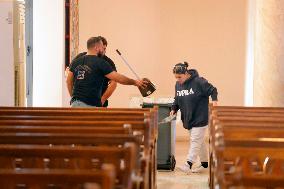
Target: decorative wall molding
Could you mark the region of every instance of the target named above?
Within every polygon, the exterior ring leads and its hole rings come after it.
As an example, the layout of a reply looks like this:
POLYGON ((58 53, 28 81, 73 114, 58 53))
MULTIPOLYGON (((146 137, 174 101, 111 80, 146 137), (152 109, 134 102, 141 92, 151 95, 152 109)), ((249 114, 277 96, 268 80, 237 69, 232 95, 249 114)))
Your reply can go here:
POLYGON ((79 48, 79 0, 70 0, 70 60, 71 60, 78 54, 79 48))

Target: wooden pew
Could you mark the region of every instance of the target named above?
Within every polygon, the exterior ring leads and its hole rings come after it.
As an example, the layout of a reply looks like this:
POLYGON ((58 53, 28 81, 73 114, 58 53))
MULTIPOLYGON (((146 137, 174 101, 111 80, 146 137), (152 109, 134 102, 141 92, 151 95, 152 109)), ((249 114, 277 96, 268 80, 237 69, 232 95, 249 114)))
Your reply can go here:
POLYGON ((90 110, 100 110, 117 111, 150 111, 153 109, 151 108, 114 108, 96 107, 95 108, 89 107, 83 107, 85 108, 80 107, 76 108, 66 107, 26 107, 4 106, 0 106, 0 109, 7 110, 24 110, 28 109, 40 110, 59 110, 57 109, 63 110, 76 109, 81 110, 79 109, 90 110))
POLYGON ((104 164, 100 170, 77 170, 74 172, 69 170, 65 170, 59 169, 60 170, 40 169, 22 169, 18 170, 14 169, 0 169, 0 185, 6 189, 24 188, 31 189, 50 188, 65 189, 69 188, 76 189, 114 189, 115 177, 115 170, 113 166, 108 164, 104 164))
MULTIPOLYGON (((228 145, 244 145, 245 142, 249 147, 253 147, 251 142, 254 140, 258 140, 261 137, 278 137, 283 136, 282 133, 284 124, 283 121, 284 114, 283 108, 272 108, 271 113, 268 108, 250 108, 238 107, 235 109, 232 107, 212 107, 211 105, 210 110, 210 163, 210 187, 213 188, 214 176, 212 169, 215 166, 216 160, 211 154, 217 149, 211 149, 215 147, 214 144, 221 145, 220 140, 215 143, 213 139, 220 138, 226 141, 226 148, 231 147, 228 145), (251 139, 244 139, 245 135, 251 139), (259 128, 264 130, 259 131, 259 128), (279 129, 282 130, 280 133, 279 129)), ((259 141, 252 144, 256 145, 260 145, 259 141)), ((273 141, 265 141, 268 142, 273 143, 273 141)))
POLYGON ((159 108, 155 107, 151 109, 147 108, 144 109, 140 108, 62 108, 42 107, 0 107, 0 115, 32 115, 41 115, 39 116, 47 115, 51 115, 51 116, 55 115, 57 116, 62 115, 67 116, 68 114, 72 116, 76 115, 79 116, 83 115, 85 116, 89 115, 90 116, 96 116, 97 114, 101 114, 98 116, 103 117, 102 113, 105 115, 111 115, 120 116, 124 115, 128 116, 133 115, 143 115, 146 113, 148 113, 152 122, 153 123, 151 123, 155 133, 153 134, 157 135, 157 124, 158 120, 157 113, 158 109, 159 108))
POLYGON ((216 147, 217 157, 216 156, 218 163, 215 169, 216 178, 218 179, 218 183, 220 188, 228 188, 232 186, 253 187, 275 188, 284 186, 284 172, 283 168, 284 164, 284 144, 283 140, 281 141, 269 141, 249 140, 250 146, 241 145, 248 140, 245 139, 243 142, 234 140, 234 143, 227 142, 224 147, 218 146, 216 147))
POLYGON ((216 163, 214 172, 215 179, 214 179, 220 188, 227 188, 233 186, 252 187, 261 186, 266 188, 271 186, 278 187, 283 186, 284 182, 284 170, 281 171, 281 166, 283 169, 284 158, 283 154, 284 148, 284 142, 283 138, 278 138, 277 136, 269 138, 245 138, 248 136, 244 136, 241 140, 238 138, 226 138, 225 133, 223 138, 219 138, 220 142, 216 143, 215 148, 214 154, 216 163), (281 160, 281 161, 272 167, 267 165, 268 160, 271 162, 281 160), (280 169, 276 168, 274 169, 275 166, 280 166, 280 169), (268 183, 269 179, 274 179, 269 181, 268 183), (270 171, 266 171, 270 169, 270 171), (254 181, 258 181, 257 183, 254 181))
MULTIPOLYGON (((142 136, 136 135, 137 136, 126 134, 106 134, 102 133, 96 134, 85 134, 87 133, 80 134, 64 133, 66 134, 58 133, 1 133, 2 138, 1 139, 0 144, 33 144, 50 145, 54 146, 59 145, 84 145, 90 146, 88 145, 103 146, 105 147, 110 146, 115 146, 117 147, 123 145, 127 142, 133 142, 137 145, 138 149, 142 143, 142 136)), ((139 151, 136 152, 136 157, 141 157, 136 159, 136 167, 139 167, 135 171, 136 174, 131 178, 139 185, 142 179, 144 185, 147 185, 144 187, 148 188, 148 181, 149 171, 148 159, 140 155, 139 151)))
POLYGON ((216 139, 221 138, 224 136, 227 138, 231 139, 231 138, 240 140, 244 138, 269 138, 274 137, 279 138, 284 137, 284 127, 274 127, 266 128, 268 127, 263 128, 262 126, 260 127, 259 128, 256 124, 255 127, 247 127, 249 128, 243 127, 232 127, 228 125, 224 124, 223 123, 223 127, 217 130, 215 136, 216 139))
POLYGON ((75 121, 82 120, 83 115, 85 121, 109 121, 107 120, 118 121, 143 121, 145 118, 150 120, 151 137, 154 142, 157 137, 157 111, 151 111, 148 113, 143 109, 136 111, 108 111, 111 109, 102 109, 98 110, 90 109, 78 109, 72 108, 61 110, 63 109, 56 109, 54 108, 50 110, 48 109, 44 109, 38 108, 18 110, 13 108, 9 109, 0 109, 0 120, 5 120, 8 124, 10 120, 20 120, 21 122, 24 120, 63 120, 67 121, 69 120, 75 121))
POLYGON ((4 126, 0 126, 0 133, 75 133, 99 133, 120 134, 133 134, 133 131, 130 124, 123 127, 110 127, 112 126, 106 127, 100 127, 80 126, 70 126, 66 127, 58 126, 16 126, 10 125, 6 126, 2 125, 4 126))
MULTIPOLYGON (((99 124, 102 126, 106 126, 106 124, 109 126, 113 126, 114 122, 109 122, 109 125, 104 121, 94 123, 85 121, 86 120, 92 120, 92 119, 96 120, 100 119, 102 120, 106 119, 115 120, 113 119, 120 120, 126 120, 130 115, 126 117, 122 117, 118 115, 124 115, 123 112, 114 116, 108 113, 100 112, 93 112, 93 109, 90 110, 88 114, 82 108, 80 111, 72 109, 68 112, 66 117, 62 116, 60 117, 57 115, 65 115, 65 113, 61 111, 54 112, 49 110, 40 111, 30 111, 29 109, 25 109, 25 111, 16 111, 16 114, 11 116, 9 114, 13 114, 13 111, 9 110, 8 115, 6 118, 2 117, 3 118, 0 122, 1 125, 27 125, 25 126, 31 125, 61 125, 59 126, 68 125, 86 125, 93 126, 99 124), (83 113, 80 117, 72 116, 73 114, 83 113), (15 120, 11 117, 14 116, 16 115, 19 117, 15 120), (58 123, 57 117, 60 121, 60 124, 55 124, 58 123), (84 117, 87 115, 93 115, 94 116, 84 117), (105 114, 103 118, 99 117, 103 115, 101 114, 105 114), (68 119, 74 119, 75 121, 72 120, 68 121, 68 119), (24 116, 20 114, 23 112, 24 116), (32 115, 36 113, 36 116, 32 115), (45 119, 47 121, 41 121, 45 119), (28 116, 30 114, 33 116, 28 116), (39 115, 43 114, 43 116, 39 115), (58 113, 61 112, 61 114, 58 113)), ((156 153, 156 136, 155 127, 151 127, 151 129, 147 129, 151 126, 146 126, 148 127, 143 127, 143 133, 145 134, 145 138, 144 143, 148 142, 150 144, 145 144, 147 150, 149 147, 152 161, 149 161, 151 169, 151 178, 156 176, 156 165, 155 161, 156 153), (151 140, 147 139, 151 137, 151 140)), ((133 125, 134 125, 133 131, 135 129, 135 125, 142 125, 142 121, 145 117, 140 118, 148 115, 144 112, 142 115, 140 111, 140 117, 139 116, 140 121, 126 121, 133 125)), ((122 125, 125 121, 115 123, 122 125)), ((150 182, 155 184, 155 181, 150 182)), ((136 117, 134 120, 138 120, 136 117)), ((156 178, 152 178, 153 181, 156 178)), ((142 130, 141 127, 138 129, 142 130)))
MULTIPOLYGON (((53 145, 80 145, 87 146, 91 145, 96 146, 119 146, 123 145, 128 142, 134 143, 137 147, 137 156, 139 156, 139 149, 142 142, 142 135, 117 134, 113 135, 114 134, 106 134, 102 133, 94 134, 90 134, 82 133, 84 134, 62 133, 0 133, 0 144, 30 144, 53 145)), ((139 164, 139 160, 137 158, 136 162, 139 164)))
POLYGON ((278 129, 284 128, 284 117, 266 117, 259 114, 259 116, 251 117, 242 116, 244 117, 238 117, 232 116, 212 118, 214 123, 210 124, 210 146, 211 148, 213 144, 214 146, 214 139, 216 135, 216 130, 221 129, 223 128, 221 127, 237 127, 256 128, 280 128, 278 129))
POLYGON ((38 145, 0 145, 0 169, 64 169, 68 169, 73 171, 80 170, 87 170, 100 169, 103 163, 113 164, 116 169, 117 177, 116 188, 124 188, 129 189, 133 188, 134 184, 132 181, 132 177, 138 169, 136 162, 137 158, 136 147, 134 143, 126 143, 121 147, 90 146, 70 146, 63 145, 58 146, 38 145))
MULTIPOLYGON (((0 107, 1 117, 0 124, 5 126, 10 125, 25 126, 34 125, 32 126, 47 125, 57 125, 55 126, 71 125, 76 126, 81 125, 83 121, 85 125, 91 126, 95 124, 87 121, 89 120, 124 120, 119 123, 117 121, 116 124, 122 125, 126 121, 134 126, 133 130, 137 129, 135 125, 144 125, 142 122, 150 111, 149 117, 151 122, 150 130, 145 132, 145 128, 144 127, 145 138, 144 142, 150 141, 150 150, 151 158, 152 160, 148 163, 152 163, 151 168, 152 172, 151 177, 156 177, 156 166, 155 159, 156 155, 157 121, 157 114, 156 110, 150 109, 115 109, 95 108, 95 110, 92 108, 80 108, 76 109, 72 108, 16 108, 0 107), (60 119, 60 124, 55 124, 59 121, 60 119), (146 134, 150 132, 150 137, 146 134), (148 140, 149 137, 152 140, 148 140)), ((113 126, 114 122, 110 123, 106 123, 105 121, 101 121, 99 124, 102 126, 106 126, 106 124, 113 126)), ((152 179, 151 183, 155 183, 155 178, 152 179)), ((141 126, 139 129, 141 130, 141 126)), ((34 127, 34 131, 36 130, 34 127)), ((151 187, 154 188, 155 186, 151 187)))
POLYGON ((147 108, 144 109, 140 108, 54 108, 44 107, 46 108, 38 107, 27 108, 23 107, 0 107, 0 115, 9 115, 34 116, 38 115, 42 117, 45 116, 61 116, 59 115, 69 116, 73 117, 74 115, 79 116, 96 116, 99 120, 102 117, 113 120, 117 119, 117 116, 127 116, 127 119, 125 121, 129 120, 131 116, 135 115, 137 116, 141 115, 144 120, 147 116, 151 122, 151 133, 156 141, 157 135, 157 123, 158 119, 157 114, 158 109, 159 108, 155 107, 151 109, 147 108), (107 117, 111 115, 113 117, 107 117))
POLYGON ((211 111, 212 110, 222 111, 224 110, 228 112, 242 111, 244 112, 248 111, 252 111, 269 112, 267 113, 274 112, 283 112, 284 108, 282 107, 257 107, 241 106, 214 106, 214 108, 212 104, 210 104, 209 106, 211 111))
MULTIPOLYGON (((82 125, 79 127, 82 127, 87 128, 85 127, 94 128, 105 128, 103 129, 115 127, 123 129, 123 122, 110 122, 112 121, 104 122, 80 121, 72 122, 72 121, 42 120, 31 120, 33 121, 26 120, 22 122, 19 120, 14 121, 9 119, 9 123, 6 122, 2 120, 1 119, 0 124, 5 123, 5 125, 17 125, 22 124, 20 125, 25 125, 27 131, 29 125, 34 125, 33 128, 37 130, 43 126, 47 129, 46 127, 53 127, 48 125, 58 125, 63 129, 69 129, 73 134, 75 133, 70 130, 70 125, 82 125)), ((150 135, 149 124, 143 123, 139 122, 138 127, 136 123, 133 130, 134 134, 139 134, 139 135, 143 134, 143 138, 141 135, 140 138, 140 145, 143 145, 143 165, 145 166, 142 171, 145 171, 145 174, 151 174, 148 176, 144 176, 144 182, 149 176, 154 174, 155 169, 152 167, 156 164, 150 164, 150 156, 152 159, 156 157, 154 156, 156 155, 151 152, 149 136, 150 138, 150 135), (136 133, 134 129, 139 129, 140 132, 136 133), (144 125, 146 124, 147 126, 144 125)), ((109 131, 105 129, 106 133, 102 132, 99 132, 106 134, 110 143, 114 140, 113 134, 109 134, 113 132, 107 132, 109 131)), ((50 133, 52 133, 52 131, 50 130, 46 130, 50 133)), ((16 127, 22 127, 20 126, 13 126, 16 127)), ((94 133, 98 135, 98 132, 94 133)), ((52 138, 48 139, 52 141, 52 138)), ((13 130, 17 130, 16 128, 13 130)), ((3 126, 6 127, 8 126, 3 126)))
MULTIPOLYGON (((66 119, 65 116, 70 116, 69 120, 82 120, 82 116, 86 116, 85 120, 113 120, 111 121, 119 120, 128 121, 128 122, 136 120, 133 122, 149 118, 150 124, 151 132, 150 130, 152 140, 155 141, 157 137, 157 108, 151 109, 123 109, 89 108, 31 108, 19 108, 19 109, 11 107, 0 107, 0 115, 7 117, 3 118, 8 124, 10 119, 6 116, 11 116, 11 119, 15 120, 16 119, 22 120, 29 119, 27 120, 38 119, 66 119), (13 117, 13 115, 18 115, 18 117, 13 117), (60 117, 61 114, 65 117, 60 117), (37 118, 38 115, 41 118, 37 118), (121 117, 125 115, 127 117, 121 117)), ((20 124, 15 122, 14 122, 16 124, 20 124)))
POLYGON ((0 116, 4 116, 6 121, 10 115, 12 120, 18 119, 22 120, 26 119, 30 120, 34 119, 52 119, 52 117, 57 116, 53 119, 65 119, 66 116, 72 116, 68 119, 75 120, 82 120, 81 116, 86 116, 85 120, 94 120, 96 116, 96 120, 110 120, 117 121, 121 120, 126 121, 137 121, 146 119, 150 119, 151 131, 152 139, 153 137, 155 141, 157 137, 157 127, 158 129, 157 123, 158 119, 157 114, 157 107, 150 109, 130 109, 132 108, 127 109, 93 108, 38 108, 24 108, 4 107, 0 107, 0 116), (61 118, 60 115, 65 116, 61 118), (19 115, 16 118, 15 115, 19 115), (48 118, 44 117, 48 115, 48 118), (40 118, 35 117, 40 116, 40 118))

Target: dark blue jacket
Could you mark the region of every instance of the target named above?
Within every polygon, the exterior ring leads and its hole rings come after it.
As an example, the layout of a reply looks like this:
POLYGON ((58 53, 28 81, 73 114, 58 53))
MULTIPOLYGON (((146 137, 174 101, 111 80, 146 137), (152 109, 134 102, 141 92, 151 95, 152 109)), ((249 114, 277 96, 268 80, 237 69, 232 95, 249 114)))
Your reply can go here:
POLYGON ((188 70, 191 77, 182 84, 176 82, 175 89, 175 100, 172 106, 172 111, 173 109, 176 113, 179 109, 181 112, 181 119, 183 123, 184 128, 189 130, 193 127, 200 127, 208 125, 208 111, 209 97, 210 95, 213 101, 217 101, 217 96, 218 94, 217 89, 204 78, 199 76, 197 70, 188 70))

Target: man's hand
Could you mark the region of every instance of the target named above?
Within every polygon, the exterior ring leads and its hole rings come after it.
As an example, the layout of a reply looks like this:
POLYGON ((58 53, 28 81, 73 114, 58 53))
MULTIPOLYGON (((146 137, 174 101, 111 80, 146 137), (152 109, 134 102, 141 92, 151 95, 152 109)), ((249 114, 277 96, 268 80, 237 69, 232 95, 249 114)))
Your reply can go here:
POLYGON ((173 110, 170 112, 170 116, 172 116, 176 114, 177 113, 173 110))
POLYGON ((106 101, 106 99, 101 98, 101 101, 102 107, 106 101))
POLYGON ((218 106, 217 101, 212 101, 212 105, 215 106, 217 106, 217 104, 218 106))
POLYGON ((70 68, 68 67, 66 67, 65 72, 65 77, 66 79, 70 70, 70 68))
POLYGON ((117 82, 116 82, 112 80, 111 81, 110 79, 109 84, 106 90, 103 95, 102 94, 101 101, 101 102, 103 106, 104 104, 109 98, 113 93, 117 86, 117 82))
POLYGON ((135 86, 139 87, 137 88, 142 88, 143 89, 147 87, 147 85, 148 81, 142 80, 136 80, 135 82, 135 86))

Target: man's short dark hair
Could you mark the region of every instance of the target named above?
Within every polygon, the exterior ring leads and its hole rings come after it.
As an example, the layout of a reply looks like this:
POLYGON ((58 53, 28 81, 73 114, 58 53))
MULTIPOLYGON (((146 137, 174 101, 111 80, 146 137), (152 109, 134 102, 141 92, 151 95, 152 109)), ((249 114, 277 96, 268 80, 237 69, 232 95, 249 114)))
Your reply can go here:
POLYGON ((102 36, 97 36, 101 38, 103 45, 107 46, 108 44, 106 38, 102 36))
POLYGON ((90 49, 91 48, 101 41, 103 40, 99 37, 92 37, 88 39, 87 44, 87 49, 90 49))

